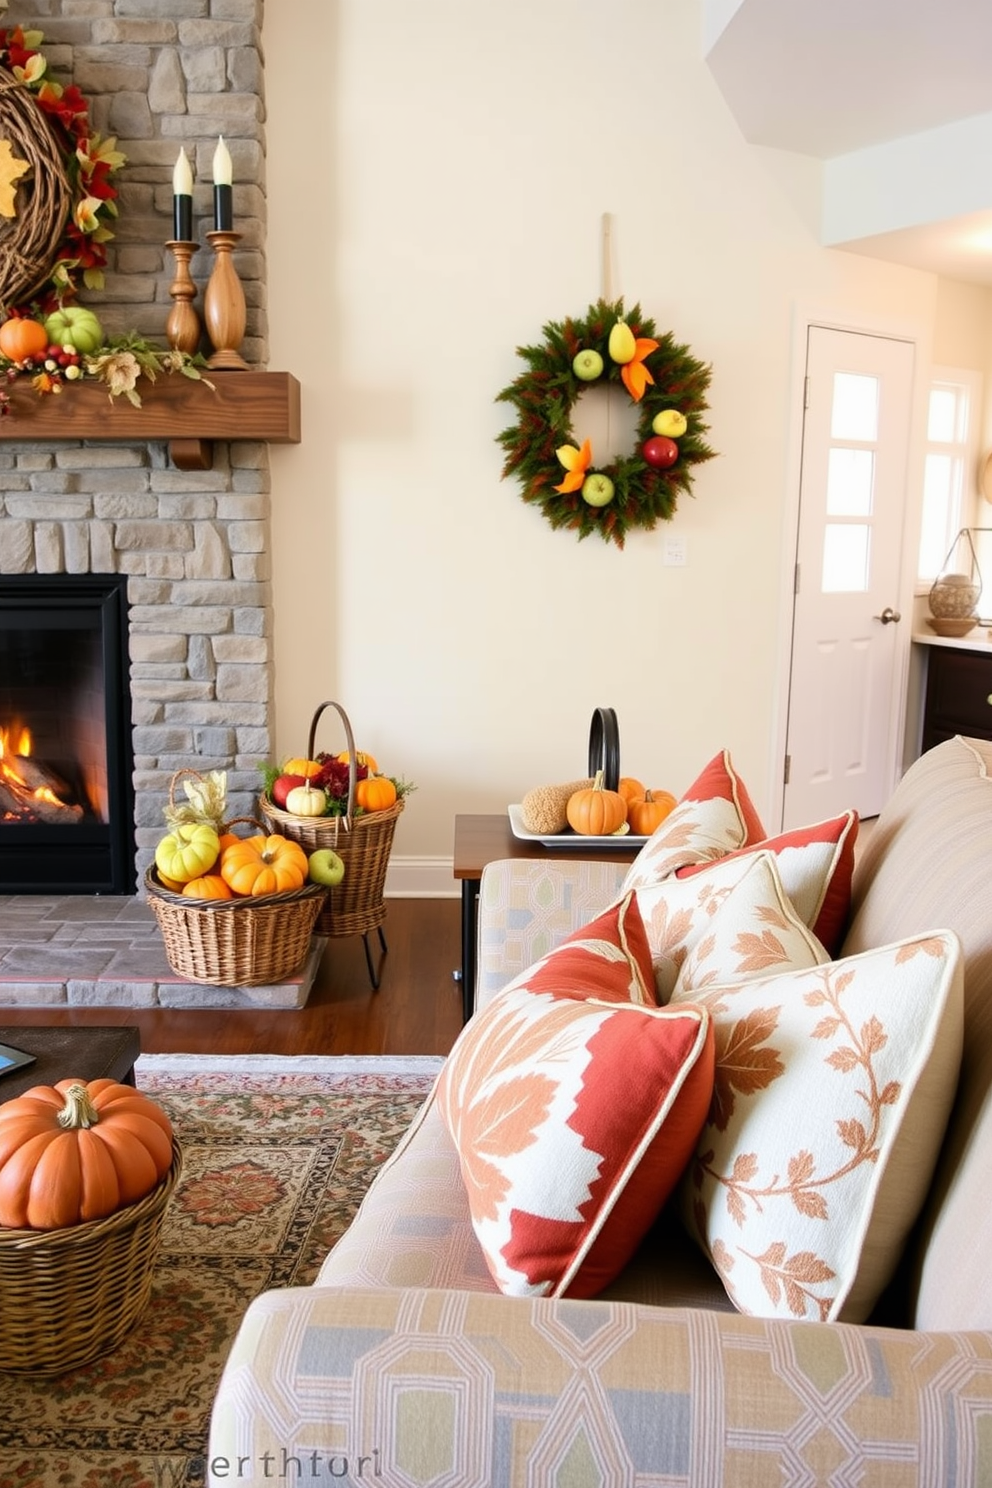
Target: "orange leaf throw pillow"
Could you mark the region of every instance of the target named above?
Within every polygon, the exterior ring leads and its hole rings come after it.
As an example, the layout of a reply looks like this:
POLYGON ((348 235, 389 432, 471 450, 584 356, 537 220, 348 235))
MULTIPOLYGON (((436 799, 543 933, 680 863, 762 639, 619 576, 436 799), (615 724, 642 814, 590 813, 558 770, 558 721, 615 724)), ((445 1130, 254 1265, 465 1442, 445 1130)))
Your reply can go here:
POLYGON ((713 1094, 713 1035, 708 1013, 692 1005, 671 1009, 534 992, 520 986, 502 992, 466 1025, 447 1060, 435 1090, 441 1115, 458 1149, 474 1229, 497 1287, 507 1295, 592 1297, 623 1269, 677 1182, 696 1145, 713 1094))
POLYGON ((724 750, 713 758, 683 795, 677 805, 646 843, 630 867, 623 884, 623 892, 656 883, 686 865, 704 863, 761 840, 767 835, 743 782, 734 770, 728 750, 724 750))

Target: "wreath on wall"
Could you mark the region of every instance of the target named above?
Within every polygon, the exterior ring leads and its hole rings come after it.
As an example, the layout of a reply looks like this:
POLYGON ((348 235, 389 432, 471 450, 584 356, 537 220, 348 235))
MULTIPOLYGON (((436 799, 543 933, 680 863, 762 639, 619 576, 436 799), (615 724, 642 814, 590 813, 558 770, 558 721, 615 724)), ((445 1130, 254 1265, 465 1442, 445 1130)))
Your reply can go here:
POLYGON ((581 318, 546 324, 541 345, 516 348, 529 368, 497 395, 497 400, 514 404, 518 419, 496 437, 506 453, 502 477, 517 476, 523 500, 539 505, 552 527, 575 530, 580 540, 593 532, 623 548, 627 533, 634 528, 651 529, 674 515, 680 492, 691 492, 693 467, 715 456, 704 439, 710 370, 668 333, 661 336, 637 304, 625 313, 623 298, 611 303, 602 298, 581 318), (634 451, 605 463, 596 462, 589 439, 578 445, 572 427, 573 410, 582 392, 595 386, 622 387, 639 409, 634 451))
POLYGON ((103 139, 92 129, 87 101, 76 85, 63 86, 49 76, 47 61, 40 51, 42 32, 0 28, 0 308, 24 311, 29 303, 43 314, 75 298, 80 283, 90 290, 103 287, 107 242, 114 236, 107 222, 117 215, 112 177, 126 163, 113 138, 103 139))

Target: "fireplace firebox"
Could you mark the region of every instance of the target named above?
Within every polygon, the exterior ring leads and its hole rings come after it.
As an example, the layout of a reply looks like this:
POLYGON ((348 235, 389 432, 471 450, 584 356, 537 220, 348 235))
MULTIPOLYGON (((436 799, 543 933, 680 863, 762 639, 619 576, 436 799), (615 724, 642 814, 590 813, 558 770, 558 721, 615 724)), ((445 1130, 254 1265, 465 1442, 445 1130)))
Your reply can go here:
POLYGON ((110 575, 0 575, 0 893, 132 894, 136 887, 126 578, 110 575))

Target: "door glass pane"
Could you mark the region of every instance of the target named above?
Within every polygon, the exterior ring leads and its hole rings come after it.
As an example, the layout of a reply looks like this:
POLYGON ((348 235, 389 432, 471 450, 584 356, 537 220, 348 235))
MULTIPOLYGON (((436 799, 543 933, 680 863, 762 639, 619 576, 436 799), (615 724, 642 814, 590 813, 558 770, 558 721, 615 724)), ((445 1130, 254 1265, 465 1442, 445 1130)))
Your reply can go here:
POLYGON ((865 524, 844 524, 828 523, 824 530, 824 545, 822 587, 823 593, 864 592, 868 590, 870 527, 865 524))
POLYGON ((839 372, 834 374, 834 391, 831 415, 831 438, 838 439, 872 441, 877 438, 878 426, 878 398, 879 380, 871 376, 839 372))
POLYGON ((871 516, 874 468, 874 451, 834 447, 829 450, 827 481, 827 514, 833 516, 871 516))

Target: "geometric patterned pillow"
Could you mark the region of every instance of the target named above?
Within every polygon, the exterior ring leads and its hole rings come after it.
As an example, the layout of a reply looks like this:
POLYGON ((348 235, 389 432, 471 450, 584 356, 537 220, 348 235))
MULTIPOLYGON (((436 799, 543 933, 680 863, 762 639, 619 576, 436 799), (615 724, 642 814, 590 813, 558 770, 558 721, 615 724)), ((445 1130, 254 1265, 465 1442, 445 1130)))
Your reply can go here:
POLYGON ((627 894, 592 921, 571 933, 548 953, 507 984, 503 991, 522 988, 536 993, 546 991, 558 996, 657 1005, 653 979, 650 972, 651 955, 641 915, 634 894, 627 894))
POLYGON ((685 999, 715 985, 720 987, 788 971, 813 967, 830 960, 828 953, 797 914, 781 882, 778 860, 772 852, 748 853, 746 872, 717 906, 701 936, 691 946, 680 965, 672 997, 685 999))
MULTIPOLYGON (((859 822, 857 812, 850 810, 837 817, 752 844, 727 856, 767 850, 776 854, 782 883, 796 911, 832 955, 837 953, 844 934, 850 906, 855 850, 859 822)), ((701 870, 697 864, 677 869, 678 877, 689 877, 701 870)))
POLYGON ((440 1113, 457 1149, 474 1229, 493 1278, 504 1294, 593 1297, 620 1272, 676 1185, 695 1147, 713 1090, 713 1033, 708 1013, 695 1005, 672 1009, 531 991, 522 985, 500 993, 464 1026, 434 1087, 440 1113))
POLYGON ((959 942, 950 931, 935 932, 806 970, 687 994, 710 1009, 716 1029, 716 1073, 713 1102, 696 1154, 678 1188, 682 1219, 710 1257, 737 1309, 752 1315, 863 1323, 888 1283, 929 1187, 958 1078, 962 1041, 962 971, 959 942))
POLYGON ((623 883, 622 892, 656 883, 686 865, 704 863, 766 838, 765 830, 743 783, 734 770, 728 751, 724 750, 709 763, 683 795, 678 804, 644 845, 630 867, 623 883))

